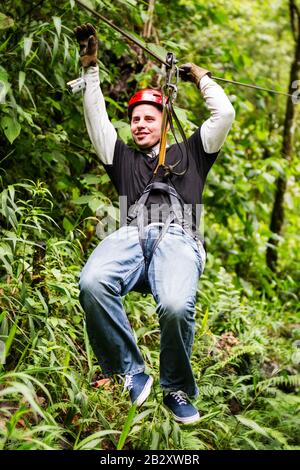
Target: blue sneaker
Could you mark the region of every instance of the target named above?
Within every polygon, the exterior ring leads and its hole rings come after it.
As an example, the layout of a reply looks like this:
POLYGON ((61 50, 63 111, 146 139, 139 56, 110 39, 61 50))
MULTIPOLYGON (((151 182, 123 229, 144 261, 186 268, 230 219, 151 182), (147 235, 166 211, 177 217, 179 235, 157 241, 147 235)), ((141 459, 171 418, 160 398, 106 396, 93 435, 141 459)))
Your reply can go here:
POLYGON ((127 375, 125 380, 124 389, 128 389, 130 393, 130 397, 133 404, 137 404, 139 407, 147 399, 150 393, 152 384, 153 382, 153 378, 143 372, 133 375, 127 375))
POLYGON ((177 391, 175 392, 170 392, 165 395, 163 399, 164 404, 172 413, 175 421, 185 424, 189 424, 194 423, 198 421, 200 417, 199 413, 197 410, 189 401, 186 393, 182 391, 177 391))

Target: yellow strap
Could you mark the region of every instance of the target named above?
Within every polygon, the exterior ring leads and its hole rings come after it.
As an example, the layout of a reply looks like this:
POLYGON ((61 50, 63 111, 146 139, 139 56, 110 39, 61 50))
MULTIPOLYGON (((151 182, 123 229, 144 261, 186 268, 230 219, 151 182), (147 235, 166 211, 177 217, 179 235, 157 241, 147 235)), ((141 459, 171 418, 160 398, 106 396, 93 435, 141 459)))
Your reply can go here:
POLYGON ((167 131, 168 131, 167 127, 168 119, 167 106, 165 105, 163 109, 162 123, 161 130, 160 146, 159 153, 159 157, 157 166, 154 171, 154 174, 156 174, 160 166, 163 166, 165 163, 166 152, 167 136, 167 131))

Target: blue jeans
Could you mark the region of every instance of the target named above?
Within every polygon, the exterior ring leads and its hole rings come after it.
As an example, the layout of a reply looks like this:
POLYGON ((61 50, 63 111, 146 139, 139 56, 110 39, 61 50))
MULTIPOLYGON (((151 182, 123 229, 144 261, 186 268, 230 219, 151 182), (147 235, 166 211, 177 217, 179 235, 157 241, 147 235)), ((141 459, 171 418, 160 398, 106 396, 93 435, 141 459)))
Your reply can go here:
MULTIPOLYGON (((139 241, 137 227, 123 227, 104 239, 93 252, 83 269, 80 278, 80 301, 85 311, 87 327, 90 342, 104 374, 108 376, 115 374, 134 374, 144 371, 144 361, 132 333, 132 330, 123 307, 121 298, 142 281, 147 282, 156 302, 161 334, 160 347, 160 384, 165 391, 184 391, 191 397, 196 397, 198 392, 190 362, 191 352, 194 338, 196 290, 199 278, 204 269, 205 253, 201 243, 200 245, 177 224, 171 224, 167 232, 156 248, 149 265, 148 271, 145 275, 145 261, 139 241)), ((150 224, 145 229, 145 243, 146 255, 149 256, 161 229, 160 224, 150 224)))

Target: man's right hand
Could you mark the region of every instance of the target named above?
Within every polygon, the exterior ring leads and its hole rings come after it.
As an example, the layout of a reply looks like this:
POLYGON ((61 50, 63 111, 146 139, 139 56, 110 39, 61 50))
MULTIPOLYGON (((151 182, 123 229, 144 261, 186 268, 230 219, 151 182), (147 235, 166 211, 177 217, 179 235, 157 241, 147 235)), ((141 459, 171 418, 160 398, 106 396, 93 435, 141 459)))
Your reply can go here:
POLYGON ((97 66, 97 60, 98 42, 95 29, 93 25, 88 23, 75 27, 74 31, 76 38, 80 46, 80 59, 81 65, 85 68, 92 66, 97 66))

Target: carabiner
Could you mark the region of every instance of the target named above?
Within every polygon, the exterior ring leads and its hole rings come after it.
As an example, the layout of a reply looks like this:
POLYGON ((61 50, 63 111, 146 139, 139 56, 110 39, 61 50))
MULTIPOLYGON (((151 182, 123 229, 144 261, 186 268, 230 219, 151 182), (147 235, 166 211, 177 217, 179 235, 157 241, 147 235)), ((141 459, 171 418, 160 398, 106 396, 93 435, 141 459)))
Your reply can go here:
POLYGON ((175 65, 177 61, 174 53, 168 52, 166 56, 166 64, 167 62, 166 71, 166 81, 164 87, 163 85, 163 90, 164 94, 168 97, 169 100, 173 101, 176 99, 177 93, 177 86, 179 79, 179 68, 175 65))

